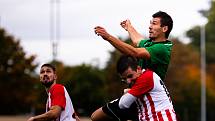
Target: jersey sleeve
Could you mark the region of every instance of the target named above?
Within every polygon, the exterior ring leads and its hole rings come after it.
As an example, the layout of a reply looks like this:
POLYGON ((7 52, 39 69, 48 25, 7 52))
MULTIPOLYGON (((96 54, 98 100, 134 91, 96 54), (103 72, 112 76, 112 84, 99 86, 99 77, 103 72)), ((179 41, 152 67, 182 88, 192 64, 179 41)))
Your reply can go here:
POLYGON ((61 107, 63 109, 65 109, 66 103, 66 99, 64 89, 64 87, 60 85, 56 86, 55 87, 53 90, 51 97, 51 106, 53 106, 57 105, 61 107))
POLYGON ((131 88, 128 92, 129 93, 135 96, 136 97, 138 97, 148 92, 152 89, 153 89, 154 85, 153 76, 153 72, 148 70, 144 71, 146 72, 142 72, 144 73, 139 77, 131 88))

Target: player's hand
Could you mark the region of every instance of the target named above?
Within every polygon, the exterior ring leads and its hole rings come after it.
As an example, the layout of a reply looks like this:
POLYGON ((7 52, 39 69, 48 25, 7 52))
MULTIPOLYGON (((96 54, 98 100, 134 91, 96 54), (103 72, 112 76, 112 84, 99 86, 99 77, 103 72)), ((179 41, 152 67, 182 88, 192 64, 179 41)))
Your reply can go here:
POLYGON ((96 35, 101 36, 104 40, 108 40, 110 36, 109 32, 108 34, 107 32, 104 28, 100 26, 96 26, 94 29, 95 34, 98 34, 96 35))
POLYGON ((125 20, 120 23, 121 27, 125 29, 127 31, 128 31, 128 27, 132 26, 131 25, 131 24, 130 20, 126 19, 128 20, 125 20))
POLYGON ((125 89, 124 90, 124 94, 129 93, 127 92, 131 89, 129 88, 127 88, 125 89))

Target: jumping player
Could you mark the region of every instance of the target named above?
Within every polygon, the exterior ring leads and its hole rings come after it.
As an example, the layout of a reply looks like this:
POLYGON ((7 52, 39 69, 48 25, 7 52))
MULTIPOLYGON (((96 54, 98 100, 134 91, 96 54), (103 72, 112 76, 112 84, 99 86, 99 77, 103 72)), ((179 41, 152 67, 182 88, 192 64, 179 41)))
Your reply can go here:
POLYGON ((152 15, 153 18, 150 22, 149 31, 149 39, 144 39, 144 37, 136 31, 136 30, 131 24, 129 20, 124 20, 126 21, 121 22, 121 26, 128 32, 133 44, 133 46, 128 44, 108 33, 104 28, 100 26, 95 26, 94 30, 97 35, 102 37, 103 39, 107 41, 124 54, 132 56, 139 59, 139 65, 143 68, 148 68, 152 70, 158 74, 161 78, 164 81, 165 77, 168 67, 170 60, 172 46, 172 42, 168 40, 169 35, 173 27, 173 21, 171 17, 165 12, 159 11, 152 15))
MULTIPOLYGON (((138 64, 143 68, 144 68, 152 70, 160 76, 163 81, 165 81, 165 77, 168 67, 170 61, 172 45, 172 42, 168 40, 169 35, 173 27, 173 21, 170 15, 169 16, 166 12, 160 11, 159 11, 152 15, 153 19, 150 21, 149 32, 149 39, 144 39, 144 37, 139 33, 136 30, 131 24, 130 20, 126 20, 120 23, 123 28, 128 32, 133 44, 131 45, 128 44, 108 33, 104 28, 100 26, 96 26, 94 29, 95 33, 99 36, 100 36, 111 44, 117 49, 123 53, 123 54, 130 55, 138 59, 138 64)), ((135 108, 131 108, 133 109, 128 109, 128 113, 122 116, 125 117, 129 117, 129 115, 133 117, 133 114, 136 113, 135 108)))

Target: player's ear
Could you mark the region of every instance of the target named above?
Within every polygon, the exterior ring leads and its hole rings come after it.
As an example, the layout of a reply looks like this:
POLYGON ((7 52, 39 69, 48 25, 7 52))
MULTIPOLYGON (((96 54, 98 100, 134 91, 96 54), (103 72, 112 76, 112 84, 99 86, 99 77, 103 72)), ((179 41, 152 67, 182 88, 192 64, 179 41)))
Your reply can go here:
POLYGON ((168 28, 168 26, 164 26, 163 28, 162 26, 162 30, 164 33, 167 32, 168 28))
POLYGON ((57 74, 55 72, 54 77, 54 79, 57 80, 57 74))

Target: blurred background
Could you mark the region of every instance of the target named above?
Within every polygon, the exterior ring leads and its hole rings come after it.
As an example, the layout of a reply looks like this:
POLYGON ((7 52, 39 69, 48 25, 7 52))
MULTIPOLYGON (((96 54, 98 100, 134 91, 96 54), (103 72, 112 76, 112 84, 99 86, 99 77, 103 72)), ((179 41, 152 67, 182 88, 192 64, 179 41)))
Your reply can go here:
MULTIPOLYGON (((116 62, 120 55, 110 44, 94 34, 94 27, 98 25, 105 27, 108 32, 130 43, 127 32, 120 27, 120 22, 126 19, 130 19, 134 27, 147 38, 148 34, 149 21, 154 13, 160 10, 166 12, 172 16, 174 24, 170 39, 174 44, 172 52, 172 57, 165 83, 169 90, 177 113, 181 121, 215 121, 215 73, 215 55, 213 51, 215 47, 215 1, 205 0, 149 0, 145 1, 135 0, 15 0, 0 0, 0 98, 0 114, 2 117, 9 116, 16 116, 27 117, 45 112, 45 105, 47 96, 44 87, 40 84, 38 76, 40 66, 44 63, 54 63, 57 67, 58 79, 58 83, 64 84, 69 92, 75 108, 79 115, 85 117, 89 117, 94 110, 102 106, 107 102, 120 96, 125 85, 121 83, 115 68, 116 62)), ((6 119, 0 119, 6 121, 6 119)))

